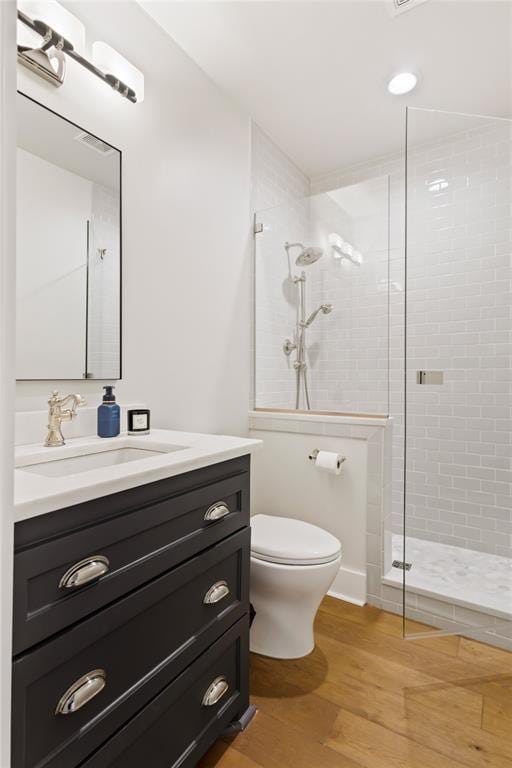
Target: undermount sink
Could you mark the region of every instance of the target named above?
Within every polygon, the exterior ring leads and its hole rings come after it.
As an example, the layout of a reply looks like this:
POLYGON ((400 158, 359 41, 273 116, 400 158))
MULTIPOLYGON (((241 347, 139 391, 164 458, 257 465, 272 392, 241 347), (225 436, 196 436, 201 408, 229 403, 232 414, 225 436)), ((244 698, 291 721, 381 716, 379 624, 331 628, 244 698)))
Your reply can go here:
POLYGON ((162 450, 128 447, 122 447, 115 449, 92 452, 80 455, 56 458, 41 462, 18 467, 22 471, 49 477, 64 477, 106 467, 118 465, 133 461, 143 460, 184 449, 184 446, 169 446, 162 450))

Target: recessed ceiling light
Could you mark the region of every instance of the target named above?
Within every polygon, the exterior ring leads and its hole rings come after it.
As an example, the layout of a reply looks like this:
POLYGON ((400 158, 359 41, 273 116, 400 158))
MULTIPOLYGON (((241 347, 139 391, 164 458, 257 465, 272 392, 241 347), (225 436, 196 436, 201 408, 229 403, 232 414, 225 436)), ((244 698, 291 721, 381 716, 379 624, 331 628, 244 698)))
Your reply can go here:
POLYGON ((413 90, 417 83, 417 77, 414 73, 404 72, 393 77, 388 84, 388 89, 391 94, 396 95, 403 95, 413 90))

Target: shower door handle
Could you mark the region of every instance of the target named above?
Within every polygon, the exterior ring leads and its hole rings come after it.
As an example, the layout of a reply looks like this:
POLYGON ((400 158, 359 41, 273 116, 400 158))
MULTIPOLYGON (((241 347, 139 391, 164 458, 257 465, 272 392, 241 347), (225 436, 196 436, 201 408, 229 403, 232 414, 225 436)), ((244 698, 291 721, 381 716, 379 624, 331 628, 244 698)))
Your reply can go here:
POLYGON ((442 385, 444 382, 444 371, 420 370, 416 374, 416 383, 420 385, 442 385))

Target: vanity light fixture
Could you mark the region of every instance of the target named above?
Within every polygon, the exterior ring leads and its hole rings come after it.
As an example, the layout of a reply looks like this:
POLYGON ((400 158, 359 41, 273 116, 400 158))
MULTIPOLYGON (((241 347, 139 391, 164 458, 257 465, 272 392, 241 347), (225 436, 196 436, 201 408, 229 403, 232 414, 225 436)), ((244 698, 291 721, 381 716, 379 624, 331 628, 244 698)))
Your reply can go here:
POLYGON ((65 48, 71 48, 81 56, 85 47, 85 28, 82 22, 55 0, 18 0, 18 21, 17 37, 19 62, 57 87, 63 84, 66 70, 65 48), (27 25, 24 18, 34 19, 33 24, 27 25), (57 28, 60 33, 53 33, 57 28), (73 45, 68 41, 73 40, 73 45))
MULTIPOLYGON (((56 0, 18 0, 17 8, 32 19, 42 19, 46 24, 59 31, 64 38, 73 41, 73 48, 78 54, 85 55, 85 27, 81 20, 74 15, 56 0)), ((20 22, 18 22, 17 36, 19 44, 34 47, 40 42, 40 35, 20 22)))
POLYGON ((138 96, 135 90, 110 71, 103 71, 80 53, 84 46, 85 30, 81 22, 54 0, 48 2, 27 2, 20 4, 35 13, 44 12, 46 19, 32 18, 19 7, 17 13, 19 21, 40 38, 38 46, 35 41, 28 44, 18 43, 18 60, 22 64, 57 87, 64 82, 66 70, 66 56, 74 60, 102 80, 119 93, 133 103, 138 102, 138 96), (72 41, 63 34, 65 28, 66 34, 73 35, 72 41), (59 23, 59 32, 50 22, 59 23))
POLYGON ((92 50, 92 60, 94 65, 103 72, 112 74, 106 76, 115 78, 117 82, 125 84, 133 90, 137 95, 137 102, 141 103, 144 99, 144 74, 132 64, 116 50, 106 43, 99 41, 93 43, 92 50))
POLYGON ((393 95, 401 96, 411 92, 416 87, 418 80, 417 76, 415 74, 408 72, 403 72, 394 76, 388 83, 388 91, 393 95))

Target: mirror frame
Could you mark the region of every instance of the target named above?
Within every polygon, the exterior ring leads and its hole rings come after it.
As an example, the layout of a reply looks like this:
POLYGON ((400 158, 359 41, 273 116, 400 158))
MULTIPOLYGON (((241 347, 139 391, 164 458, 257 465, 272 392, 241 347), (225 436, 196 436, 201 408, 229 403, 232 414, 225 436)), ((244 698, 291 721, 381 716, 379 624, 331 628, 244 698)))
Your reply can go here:
MULTIPOLYGON (((123 263, 123 229, 122 225, 123 213, 123 152, 113 144, 84 127, 66 117, 18 89, 16 94, 23 97, 73 126, 81 131, 88 133, 104 143, 110 146, 119 153, 119 371, 119 375, 106 378, 68 378, 64 379, 50 378, 16 378, 16 381, 116 381, 122 380, 123 364, 123 296, 122 285, 123 263)), ((86 335, 86 356, 87 354, 87 333, 86 335)))

